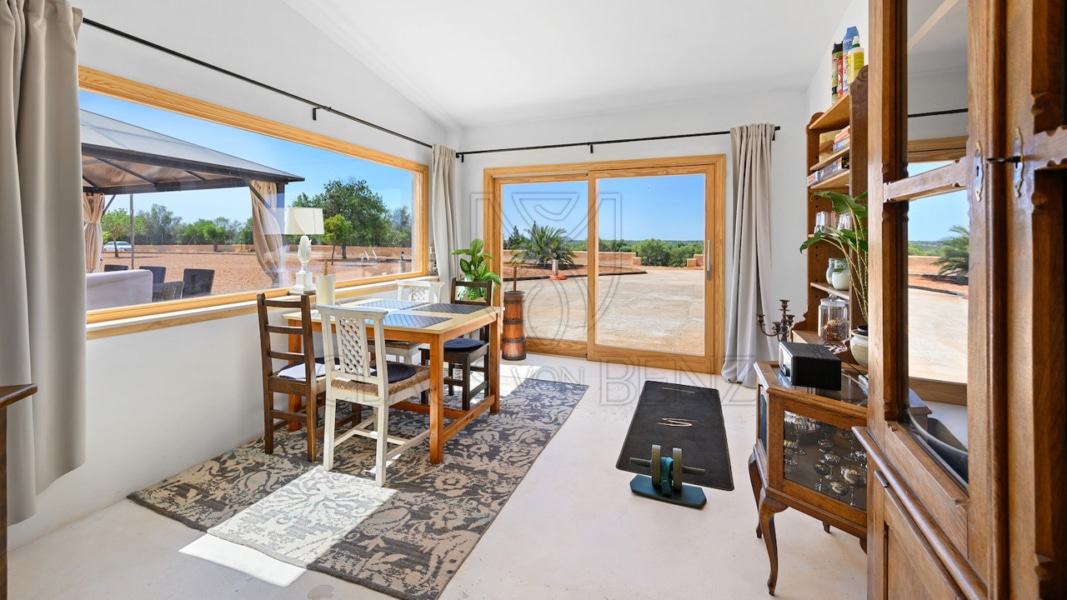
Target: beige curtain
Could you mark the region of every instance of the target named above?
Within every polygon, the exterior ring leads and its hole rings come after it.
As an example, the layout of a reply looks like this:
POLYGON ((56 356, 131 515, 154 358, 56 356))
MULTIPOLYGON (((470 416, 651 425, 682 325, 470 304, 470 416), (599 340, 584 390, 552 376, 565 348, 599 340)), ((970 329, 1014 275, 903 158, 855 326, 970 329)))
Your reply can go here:
POLYGON ((282 287, 287 280, 285 268, 285 250, 280 225, 274 213, 278 192, 276 182, 249 181, 252 198, 253 240, 256 256, 262 268, 272 279, 272 287, 282 287))
POLYGON ((82 198, 83 226, 86 259, 85 268, 87 273, 96 271, 99 267, 101 262, 103 241, 101 221, 105 206, 104 195, 100 193, 83 192, 82 198))
POLYGON ((449 282, 451 278, 460 275, 458 257, 451 256, 450 252, 458 247, 456 190, 455 171, 456 154, 454 150, 440 145, 434 145, 430 172, 431 182, 430 195, 433 237, 438 272, 440 281, 449 282))
POLYGON ((774 314, 765 309, 771 278, 770 212, 771 196, 771 154, 774 124, 754 124, 731 129, 733 192, 733 262, 731 269, 730 286, 727 291, 727 315, 724 364, 721 375, 728 381, 741 382, 747 387, 755 387, 755 371, 751 368, 754 362, 772 358, 772 340, 757 331, 757 313, 774 314))
POLYGON ((0 304, 5 312, 0 324, 0 385, 38 383, 39 393, 7 409, 8 476, 8 510, 12 523, 23 520, 35 513, 35 497, 60 476, 82 465, 85 453, 85 252, 80 204, 82 193, 76 32, 81 22, 81 13, 64 0, 8 0, 0 5, 0 278, 0 304))

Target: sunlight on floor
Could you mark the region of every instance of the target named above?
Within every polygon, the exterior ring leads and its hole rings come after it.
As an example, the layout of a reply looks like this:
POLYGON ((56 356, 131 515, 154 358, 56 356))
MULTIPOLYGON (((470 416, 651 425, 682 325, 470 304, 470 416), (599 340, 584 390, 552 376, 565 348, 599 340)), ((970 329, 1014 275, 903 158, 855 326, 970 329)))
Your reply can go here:
POLYGON ((287 587, 305 573, 306 569, 277 560, 246 546, 220 539, 211 535, 206 534, 179 550, 181 553, 214 563, 249 575, 267 583, 281 587, 287 587))

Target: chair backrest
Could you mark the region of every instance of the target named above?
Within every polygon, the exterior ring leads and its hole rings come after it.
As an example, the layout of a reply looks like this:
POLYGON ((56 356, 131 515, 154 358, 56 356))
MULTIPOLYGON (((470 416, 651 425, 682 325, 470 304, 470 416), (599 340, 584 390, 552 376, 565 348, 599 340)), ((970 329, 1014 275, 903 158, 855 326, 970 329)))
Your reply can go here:
POLYGON ((429 303, 436 303, 440 301, 440 290, 444 283, 436 281, 402 281, 397 283, 398 295, 398 299, 404 301, 417 301, 429 303))
POLYGON ((214 269, 206 269, 186 268, 183 272, 183 298, 188 298, 200 296, 210 295, 211 293, 215 271, 214 269))
POLYGON ((164 282, 161 288, 161 300, 164 301, 173 300, 182 298, 182 294, 184 282, 180 281, 164 282))
POLYGON ((492 305, 493 281, 487 281, 481 282, 461 281, 453 278, 451 285, 451 293, 452 303, 459 304, 492 305))
POLYGON ((103 271, 105 272, 124 271, 129 269, 129 265, 115 264, 109 264, 104 265, 103 271))
POLYGON ((151 271, 153 275, 153 284, 160 284, 164 283, 167 268, 162 266, 141 266, 140 269, 151 271))
MULTIPOLYGON (((313 331, 310 296, 304 293, 297 300, 290 297, 269 299, 262 293, 258 293, 257 300, 263 376, 265 390, 270 388, 269 378, 283 367, 274 368, 274 360, 280 360, 289 363, 300 362, 304 364, 305 374, 315 374, 315 356, 313 338, 313 331), (282 309, 288 312, 301 311, 301 323, 297 325, 280 324, 272 325, 269 321, 269 309, 282 309), (290 335, 299 335, 302 342, 302 352, 292 352, 288 350, 288 341, 290 335)), ((309 391, 315 379, 314 375, 305 378, 309 391)))
POLYGON ((369 307, 360 308, 331 305, 320 305, 318 310, 322 319, 323 345, 327 376, 327 394, 331 393, 334 380, 338 378, 376 386, 378 398, 384 399, 388 381, 383 321, 388 311, 369 307), (368 339, 368 327, 373 331, 373 339, 368 339))

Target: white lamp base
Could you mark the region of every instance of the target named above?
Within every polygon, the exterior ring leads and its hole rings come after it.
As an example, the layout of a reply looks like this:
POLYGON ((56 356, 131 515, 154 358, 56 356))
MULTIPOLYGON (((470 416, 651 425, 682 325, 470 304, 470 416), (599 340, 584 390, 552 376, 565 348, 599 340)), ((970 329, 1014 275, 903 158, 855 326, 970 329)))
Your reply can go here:
POLYGON ((300 295, 306 293, 316 294, 316 288, 313 282, 313 278, 312 273, 303 269, 295 274, 295 282, 294 286, 290 288, 290 294, 295 295, 300 295))

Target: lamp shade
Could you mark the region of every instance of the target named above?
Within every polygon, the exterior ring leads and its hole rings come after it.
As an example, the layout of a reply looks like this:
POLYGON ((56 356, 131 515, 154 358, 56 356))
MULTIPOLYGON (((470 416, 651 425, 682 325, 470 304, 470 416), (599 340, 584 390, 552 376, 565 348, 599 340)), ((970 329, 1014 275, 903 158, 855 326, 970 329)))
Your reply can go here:
POLYGON ((285 228, 284 233, 287 235, 324 235, 323 214, 322 208, 299 207, 291 207, 286 209, 285 228))

